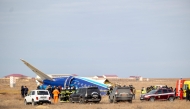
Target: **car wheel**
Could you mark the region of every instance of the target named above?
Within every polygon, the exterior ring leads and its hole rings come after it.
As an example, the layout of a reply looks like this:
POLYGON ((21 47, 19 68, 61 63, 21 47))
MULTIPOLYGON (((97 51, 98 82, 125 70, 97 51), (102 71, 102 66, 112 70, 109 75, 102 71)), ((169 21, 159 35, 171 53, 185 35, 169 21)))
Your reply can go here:
POLYGON ((150 99, 151 102, 154 102, 155 100, 152 96, 150 99))
POLYGON ((174 100, 174 98, 173 97, 169 97, 169 101, 173 102, 174 100))
POLYGON ((33 101, 35 100, 32 100, 32 106, 36 105, 37 104, 33 101))
POLYGON ((27 101, 25 99, 24 104, 27 105, 28 105, 27 101))

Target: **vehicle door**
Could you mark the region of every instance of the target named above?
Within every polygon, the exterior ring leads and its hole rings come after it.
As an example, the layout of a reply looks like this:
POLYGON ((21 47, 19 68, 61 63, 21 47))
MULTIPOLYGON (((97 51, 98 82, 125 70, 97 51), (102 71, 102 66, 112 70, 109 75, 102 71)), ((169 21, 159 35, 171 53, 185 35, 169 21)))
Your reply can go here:
POLYGON ((25 97, 27 102, 32 102, 32 97, 34 96, 32 96, 34 93, 34 91, 30 91, 30 93, 25 97))
POLYGON ((160 98, 163 99, 167 99, 168 97, 168 90, 166 89, 161 90, 163 91, 163 92, 160 98))
POLYGON ((122 88, 118 90, 119 95, 117 96, 122 97, 132 97, 131 90, 126 88, 122 88))
POLYGON ((80 95, 81 89, 77 89, 73 95, 72 96, 73 101, 79 101, 79 97, 80 95))
POLYGON ((187 88, 189 88, 190 87, 188 83, 190 83, 190 81, 185 81, 183 87, 183 97, 186 97, 186 92, 187 88))
POLYGON ((162 93, 162 89, 160 89, 156 92, 155 97, 155 99, 158 100, 162 99, 161 98, 162 93))
POLYGON ((49 100, 49 94, 47 90, 43 90, 41 91, 37 91, 38 99, 41 100, 49 100))

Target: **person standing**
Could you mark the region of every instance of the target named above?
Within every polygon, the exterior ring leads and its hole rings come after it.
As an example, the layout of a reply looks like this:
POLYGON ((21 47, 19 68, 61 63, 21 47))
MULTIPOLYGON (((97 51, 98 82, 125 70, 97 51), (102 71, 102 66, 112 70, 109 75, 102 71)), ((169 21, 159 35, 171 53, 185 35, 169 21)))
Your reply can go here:
POLYGON ((52 98, 52 89, 51 85, 48 85, 46 89, 46 91, 47 89, 49 93, 52 98))
POLYGON ((37 90, 40 89, 40 85, 38 85, 37 88, 37 90))
POLYGON ((174 91, 176 97, 176 87, 174 90, 174 91))
POLYGON ((184 99, 183 98, 183 89, 181 87, 180 92, 180 100, 184 99))
POLYGON ((190 97, 189 94, 190 96, 190 91, 188 87, 187 86, 186 95, 186 101, 190 101, 190 97))
POLYGON ((51 91, 52 95, 52 98, 54 98, 54 96, 53 91, 54 91, 56 86, 52 86, 52 93, 51 91))
POLYGON ((28 89, 27 86, 25 86, 24 90, 24 94, 26 97, 28 93, 28 89))
POLYGON ((133 93, 133 99, 135 99, 136 90, 134 86, 133 93))
POLYGON ((146 94, 146 89, 143 87, 142 86, 141 94, 146 94))
POLYGON ((21 86, 21 97, 25 98, 24 97, 24 86, 21 86))
POLYGON ((52 91, 54 98, 54 103, 57 103, 58 101, 58 96, 60 92, 58 91, 57 86, 53 92, 52 91))

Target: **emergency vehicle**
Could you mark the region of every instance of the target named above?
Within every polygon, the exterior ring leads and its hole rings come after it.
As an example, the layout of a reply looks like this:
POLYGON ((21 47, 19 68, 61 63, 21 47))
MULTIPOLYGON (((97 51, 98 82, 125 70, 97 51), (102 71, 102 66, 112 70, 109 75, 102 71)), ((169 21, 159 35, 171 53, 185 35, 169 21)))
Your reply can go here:
POLYGON ((190 90, 190 81, 179 79, 181 80, 177 80, 176 85, 176 91, 175 89, 176 93, 176 97, 180 97, 180 90, 182 87, 183 91, 183 97, 185 98, 186 97, 186 93, 185 93, 187 89, 187 86, 190 90))

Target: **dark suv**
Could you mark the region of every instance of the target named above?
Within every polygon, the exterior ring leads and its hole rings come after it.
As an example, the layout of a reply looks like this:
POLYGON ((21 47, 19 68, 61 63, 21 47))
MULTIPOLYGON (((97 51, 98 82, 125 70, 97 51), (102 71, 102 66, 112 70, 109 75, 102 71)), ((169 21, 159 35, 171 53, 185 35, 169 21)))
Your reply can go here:
POLYGON ((131 88, 127 86, 123 86, 125 87, 116 87, 112 89, 114 90, 111 91, 109 95, 109 99, 110 103, 116 102, 115 103, 119 101, 127 101, 131 103, 132 103, 132 99, 133 95, 131 91, 131 88))
POLYGON ((171 89, 167 88, 161 88, 159 89, 150 91, 149 93, 144 94, 140 96, 140 100, 146 100, 150 101, 161 100, 165 100, 174 101, 175 97, 175 91, 174 93, 171 89))
POLYGON ((71 103, 76 102, 83 103, 92 102, 99 103, 101 100, 100 89, 99 91, 98 87, 89 87, 87 88, 80 88, 75 91, 75 93, 71 94, 69 100, 71 103))

